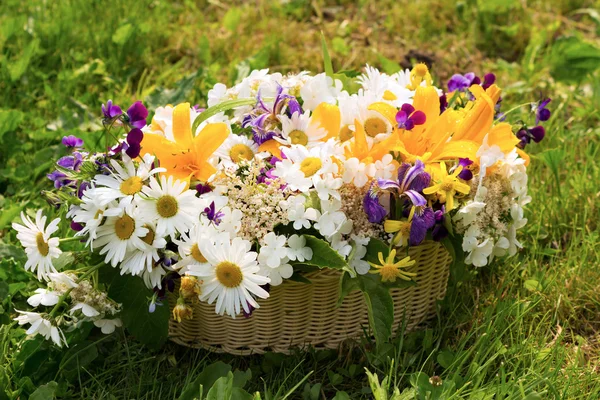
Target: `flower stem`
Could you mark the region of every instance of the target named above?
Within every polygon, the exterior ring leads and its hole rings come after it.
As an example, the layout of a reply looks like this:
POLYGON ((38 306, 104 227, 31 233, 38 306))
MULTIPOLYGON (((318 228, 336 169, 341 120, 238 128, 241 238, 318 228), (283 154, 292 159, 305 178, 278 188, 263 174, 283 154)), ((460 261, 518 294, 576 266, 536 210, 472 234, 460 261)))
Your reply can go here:
POLYGON ((65 238, 60 238, 59 241, 59 243, 66 243, 74 241, 80 241, 83 239, 80 237, 75 236, 71 237, 65 238))
MULTIPOLYGON (((59 299, 57 303, 53 308, 49 314, 50 317, 54 317, 69 295, 73 288, 69 288, 59 299)), ((104 261, 100 263, 95 265, 89 268, 76 282, 79 283, 99 269, 100 267, 104 265, 104 261)))

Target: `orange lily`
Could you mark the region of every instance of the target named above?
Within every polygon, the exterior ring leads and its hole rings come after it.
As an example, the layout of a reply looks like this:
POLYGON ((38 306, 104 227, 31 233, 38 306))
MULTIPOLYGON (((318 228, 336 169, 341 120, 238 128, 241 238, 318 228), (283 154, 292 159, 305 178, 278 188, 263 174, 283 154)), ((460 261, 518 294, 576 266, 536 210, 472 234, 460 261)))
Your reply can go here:
POLYGON ((150 153, 155 155, 160 162, 160 166, 167 169, 166 175, 171 175, 177 179, 189 181, 193 178, 204 182, 217 170, 207 161, 214 152, 225 140, 230 133, 225 123, 214 123, 206 125, 196 137, 193 136, 190 119, 190 103, 183 103, 176 106, 173 111, 173 131, 174 141, 169 140, 162 136, 154 134, 145 134, 141 144, 143 153, 150 153))

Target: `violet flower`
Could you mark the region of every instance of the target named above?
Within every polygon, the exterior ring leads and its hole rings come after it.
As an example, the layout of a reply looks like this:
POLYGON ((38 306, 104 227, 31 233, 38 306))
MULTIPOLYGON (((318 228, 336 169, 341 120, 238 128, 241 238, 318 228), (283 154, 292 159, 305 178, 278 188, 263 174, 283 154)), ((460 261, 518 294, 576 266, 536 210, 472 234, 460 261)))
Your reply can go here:
POLYGON ((444 93, 439 97, 440 105, 440 114, 441 114, 446 110, 448 106, 448 102, 447 97, 445 93, 444 93))
POLYGON ((72 135, 68 135, 70 136, 64 136, 62 139, 62 144, 68 148, 79 148, 83 146, 84 142, 83 140, 72 135))
POLYGON ((71 181, 67 179, 65 174, 57 170, 56 170, 51 173, 46 175, 48 179, 52 180, 56 189, 58 189, 62 187, 71 183, 71 181))
POLYGON ((214 201, 212 202, 211 202, 210 206, 205 208, 204 212, 208 219, 214 223, 215 225, 219 225, 221 221, 225 214, 220 211, 216 211, 215 205, 214 201))
POLYGON ((461 91, 466 91, 470 86, 474 84, 478 84, 481 82, 479 78, 473 72, 469 72, 464 75, 458 74, 453 75, 448 82, 448 92, 461 91))
POLYGON ((148 115, 148 111, 141 101, 137 101, 130 106, 127 111, 128 124, 135 128, 142 129, 146 124, 146 119, 148 115))
POLYGON ((372 183, 364 198, 363 203, 363 208, 368 218, 369 222, 374 223, 381 223, 387 214, 387 210, 379 203, 379 188, 374 184, 376 183, 372 183))
POLYGON ((487 73, 484 77, 484 80, 482 84, 482 88, 485 90, 495 83, 496 79, 496 78, 495 74, 491 73, 487 73))
POLYGON ((462 167, 462 171, 458 174, 458 178, 467 181, 471 180, 473 178, 473 174, 471 170, 467 168, 469 166, 473 164, 473 161, 467 158, 459 158, 459 160, 458 167, 462 167))
POLYGON ((119 116, 122 115, 122 111, 120 107, 112 102, 112 100, 108 100, 106 104, 102 104, 102 112, 105 118, 105 119, 110 120, 119 116))
POLYGON ((411 219, 411 227, 409 235, 409 245, 414 246, 418 245, 426 239, 427 231, 433 227, 435 223, 435 215, 431 207, 421 206, 415 206, 411 208, 412 217, 411 219))
POLYGON ((387 190, 395 189, 400 197, 405 197, 409 199, 414 206, 423 206, 427 204, 426 200, 420 192, 429 185, 431 178, 429 174, 425 170, 425 166, 422 161, 417 159, 414 166, 408 163, 401 164, 398 169, 398 176, 397 181, 392 180, 378 179, 378 185, 380 189, 387 190))
POLYGON ((206 193, 212 192, 212 190, 213 190, 211 186, 207 184, 203 184, 201 183, 196 185, 196 190, 198 194, 198 195, 202 195, 206 193))
POLYGON ((548 98, 542 101, 541 101, 537 107, 535 107, 536 117, 535 124, 539 126, 539 122, 543 122, 547 121, 550 117, 552 112, 548 109, 546 107, 551 100, 552 99, 548 98))
POLYGON ((127 145, 125 152, 127 155, 133 159, 139 156, 141 148, 141 143, 143 139, 144 135, 142 131, 138 128, 133 128, 128 134, 126 139, 127 145))
POLYGON ((545 129, 539 125, 532 128, 527 129, 523 128, 518 131, 516 135, 520 142, 516 145, 522 149, 533 140, 535 143, 539 143, 545 136, 545 129))
POLYGON ((421 111, 415 111, 415 109, 411 104, 405 103, 397 113, 396 115, 396 119, 399 128, 408 130, 412 130, 415 125, 421 125, 425 123, 426 119, 426 115, 421 111))
POLYGON ((435 241, 440 241, 446 237, 447 237, 449 233, 444 223, 445 215, 444 217, 445 212, 445 208, 443 205, 441 209, 434 212, 435 222, 432 232, 432 239, 435 241))
MULTIPOLYGON (((276 95, 272 107, 269 107, 263 100, 259 91, 257 98, 257 103, 254 110, 243 119, 242 124, 243 128, 252 127, 254 141, 259 145, 273 138, 277 134, 274 130, 278 121, 278 116, 282 113, 285 106, 290 103, 292 99, 295 100, 293 96, 283 93, 283 87, 278 85, 276 95)), ((292 103, 291 107, 297 112, 302 111, 298 104, 292 103)))

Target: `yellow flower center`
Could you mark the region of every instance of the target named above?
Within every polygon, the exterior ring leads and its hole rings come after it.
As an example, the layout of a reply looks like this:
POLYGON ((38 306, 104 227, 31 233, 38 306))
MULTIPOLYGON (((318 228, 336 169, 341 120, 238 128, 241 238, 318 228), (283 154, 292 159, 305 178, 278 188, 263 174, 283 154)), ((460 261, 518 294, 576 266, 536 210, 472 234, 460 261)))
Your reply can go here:
POLYGON ((308 137, 305 132, 298 130, 293 130, 293 131, 288 134, 290 135, 288 135, 290 139, 292 144, 299 144, 305 146, 308 144, 308 137))
POLYGON ((49 247, 48 243, 44 240, 44 236, 42 232, 38 232, 36 236, 36 242, 37 248, 40 254, 45 257, 49 254, 49 247))
POLYGON ((382 283, 383 282, 389 281, 393 282, 400 276, 398 267, 393 264, 386 263, 379 269, 381 276, 382 283))
POLYGON ((441 189, 442 190, 448 192, 452 191, 454 188, 454 177, 450 176, 446 177, 440 187, 441 189))
POLYGON ((379 134, 386 133, 387 131, 387 124, 380 118, 374 117, 370 117, 365 121, 364 125, 365 133, 371 137, 375 137, 379 134))
POLYGON ((140 192, 143 186, 141 178, 137 176, 133 176, 122 182, 120 186, 120 190, 123 194, 128 195, 133 195, 140 192))
POLYGON ((192 247, 191 251, 191 255, 194 259, 200 263, 206 263, 207 261, 199 249, 198 244, 194 244, 192 247))
POLYGON ((301 165, 300 170, 304 173, 305 177, 310 177, 314 175, 322 166, 322 163, 320 159, 316 157, 306 157, 301 163, 301 165))
POLYGON ((342 127, 339 134, 339 140, 342 142, 349 140, 354 137, 354 133, 350 128, 348 125, 346 125, 342 127))
POLYGON ((240 143, 231 147, 230 153, 230 157, 234 163, 238 163, 243 160, 247 160, 246 161, 250 160, 254 157, 254 153, 250 147, 244 144, 240 143))
POLYGON ((216 276, 219 282, 224 286, 230 288, 234 288, 239 287, 243 279, 243 274, 240 267, 232 262, 224 261, 217 265, 216 270, 216 276))
POLYGON ((178 203, 176 199, 172 196, 168 195, 164 195, 158 199, 156 206, 157 207, 157 211, 162 218, 168 218, 172 217, 176 215, 178 211, 178 203))
POLYGON ((155 233, 152 228, 148 225, 144 225, 146 226, 144 227, 148 229, 148 233, 143 237, 141 239, 147 244, 151 246, 152 246, 153 243, 155 238, 155 233))
POLYGON ((135 229, 135 221, 129 215, 125 214, 121 217, 117 218, 115 225, 115 233, 119 239, 124 240, 129 239, 132 235, 135 229))

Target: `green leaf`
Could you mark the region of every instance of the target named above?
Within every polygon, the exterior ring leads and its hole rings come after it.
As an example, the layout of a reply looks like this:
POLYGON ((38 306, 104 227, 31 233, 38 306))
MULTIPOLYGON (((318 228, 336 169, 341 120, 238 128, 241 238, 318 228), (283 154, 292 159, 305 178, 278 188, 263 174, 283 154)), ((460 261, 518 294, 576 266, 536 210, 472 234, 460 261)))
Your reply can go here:
POLYGON ((379 53, 377 53, 377 57, 379 62, 381 65, 383 71, 387 74, 391 75, 397 72, 402 70, 402 68, 399 63, 396 62, 386 57, 379 53))
POLYGON ((101 280, 109 286, 108 295, 123 306, 120 317, 128 331, 141 342, 151 348, 158 348, 167 340, 168 336, 169 307, 166 305, 157 307, 153 314, 148 311, 148 298, 152 297, 152 292, 145 286, 141 278, 129 275, 125 275, 121 276, 116 269, 109 266, 100 269, 101 280))
POLYGON ((33 57, 37 53, 40 42, 39 38, 36 38, 30 42, 17 60, 8 64, 8 68, 11 81, 14 82, 20 79, 26 71, 33 57))
POLYGON ((323 57, 324 65, 324 70, 327 76, 329 76, 333 78, 333 67, 331 58, 328 49, 325 37, 322 31, 321 32, 321 41, 323 57))
POLYGON ((600 65, 600 48, 591 43, 586 42, 579 38, 574 36, 558 38, 552 47, 550 59, 550 70, 551 74, 556 80, 570 82, 578 82, 582 80, 597 69, 600 65))
POLYGON ((53 260, 53 265, 58 271, 62 271, 66 267, 71 265, 74 263, 75 259, 72 252, 63 252, 57 258, 53 260))
POLYGON ((232 398, 233 379, 233 375, 230 370, 227 375, 218 379, 210 389, 207 394, 206 400, 228 400, 232 398))
POLYGON ((328 242, 311 235, 303 235, 306 240, 306 246, 311 248, 313 251, 313 255, 311 260, 305 260, 302 264, 312 265, 321 268, 329 268, 347 271, 350 275, 355 276, 355 272, 350 268, 342 256, 330 246, 328 242))
POLYGON ((242 17, 242 10, 237 7, 231 7, 226 13, 223 19, 222 25, 227 29, 233 33, 238 27, 242 17))
POLYGON ((231 370, 231 366, 220 361, 206 367, 197 377, 194 381, 186 386, 180 395, 179 400, 193 400, 197 398, 201 398, 204 388, 211 388, 219 378, 227 376, 231 370))
POLYGON ((441 366, 446 369, 450 367, 455 357, 454 353, 448 350, 443 350, 445 351, 440 352, 437 357, 437 360, 440 365, 441 366))
POLYGON ((384 242, 380 240, 375 238, 371 238, 367 246, 367 252, 364 258, 367 261, 372 263, 379 264, 378 253, 382 253, 384 260, 388 256, 389 252, 389 247, 384 242))
POLYGON ((25 114, 18 110, 0 110, 0 141, 2 141, 2 137, 7 133, 16 131, 23 121, 25 114))
POLYGON ((339 391, 341 392, 337 392, 335 396, 334 396, 332 400, 351 400, 351 399, 347 392, 343 391, 339 391))
POLYGON ((27 203, 23 203, 19 204, 17 203, 13 203, 8 206, 3 207, 2 213, 0 215, 0 231, 10 225, 13 220, 17 217, 26 204, 27 203))
POLYGON ((537 291, 541 290, 542 286, 539 281, 531 279, 525 281, 523 287, 524 285, 524 288, 530 291, 537 291))
POLYGON ((382 284, 375 275, 369 274, 356 276, 359 286, 364 295, 368 310, 369 320, 376 342, 378 348, 389 340, 392 334, 392 328, 394 321, 394 302, 391 296, 389 289, 382 284))
POLYGON ((125 45, 130 38, 134 32, 134 28, 131 23, 127 23, 121 26, 116 30, 112 36, 112 42, 120 46, 125 45))
POLYGON ((75 346, 70 347, 63 357, 59 368, 66 376, 72 378, 76 376, 79 369, 87 366, 98 357, 98 352, 96 344, 94 342, 84 341, 73 345, 75 346))
POLYGON ((55 381, 51 381, 46 384, 39 387, 30 395, 29 400, 51 400, 56 398, 56 392, 58 389, 58 385, 55 381))
POLYGON ((184 77, 175 83, 173 88, 168 88, 158 87, 146 98, 146 102, 149 109, 155 108, 167 104, 173 104, 175 105, 185 101, 193 88, 199 73, 195 72, 184 77))
POLYGON ((353 291, 359 289, 358 280, 352 277, 347 273, 343 273, 340 279, 340 295, 337 302, 336 306, 339 307, 342 303, 345 297, 353 291))
POLYGON ((197 116, 193 123, 192 128, 192 132, 195 132, 199 125, 206 120, 211 117, 221 112, 227 111, 235 108, 249 105, 253 105, 257 102, 255 98, 248 98, 244 99, 236 99, 223 102, 216 105, 208 108, 197 116))

